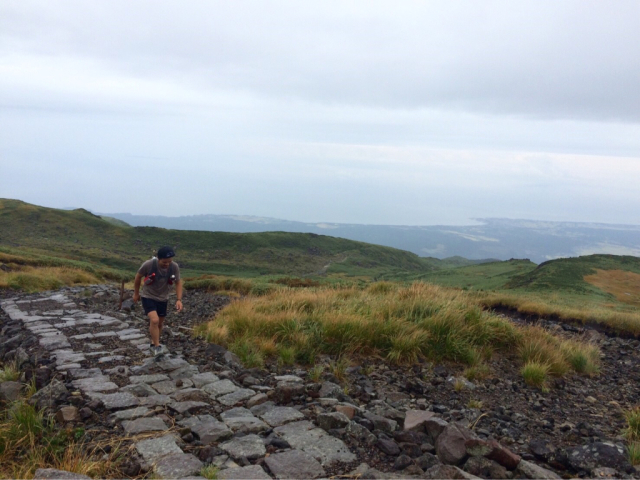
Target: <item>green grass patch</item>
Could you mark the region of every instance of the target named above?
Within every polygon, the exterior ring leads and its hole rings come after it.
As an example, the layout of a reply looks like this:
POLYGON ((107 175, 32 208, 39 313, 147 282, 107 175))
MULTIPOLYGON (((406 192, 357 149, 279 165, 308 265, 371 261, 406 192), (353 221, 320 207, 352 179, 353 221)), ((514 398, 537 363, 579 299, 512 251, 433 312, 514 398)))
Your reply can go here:
POLYGON ((549 365, 535 361, 528 361, 521 369, 521 374, 526 384, 542 389, 544 388, 550 368, 549 365))

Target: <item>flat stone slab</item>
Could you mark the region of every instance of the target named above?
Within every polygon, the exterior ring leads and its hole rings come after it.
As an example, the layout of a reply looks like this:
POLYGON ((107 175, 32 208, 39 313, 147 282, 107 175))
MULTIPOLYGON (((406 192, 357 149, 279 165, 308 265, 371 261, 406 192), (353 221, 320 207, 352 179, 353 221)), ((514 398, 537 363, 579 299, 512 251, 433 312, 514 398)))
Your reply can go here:
POLYGON ((253 390, 249 389, 239 389, 232 393, 227 394, 216 398, 217 401, 222 404, 228 406, 232 406, 238 403, 253 397, 257 393, 253 390))
POLYGON ((158 393, 165 395, 169 395, 173 393, 178 390, 174 380, 169 380, 167 376, 167 379, 163 381, 157 383, 153 383, 152 386, 158 393))
POLYGON ((93 368, 89 369, 76 369, 69 372, 68 373, 71 379, 81 379, 99 376, 103 377, 102 372, 99 368, 93 368))
POLYGON ((169 404, 168 407, 182 414, 186 412, 193 412, 203 407, 209 406, 209 404, 204 402, 196 401, 187 401, 183 402, 174 402, 169 404))
POLYGON ((261 420, 253 415, 250 411, 245 408, 240 407, 238 408, 234 408, 220 414, 220 417, 223 421, 232 431, 240 433, 258 433, 266 430, 270 427, 261 420))
POLYGON ((126 410, 122 410, 114 413, 109 416, 109 420, 115 421, 130 420, 147 415, 151 411, 146 407, 137 407, 135 408, 126 410))
POLYGON ((94 334, 94 338, 109 337, 118 335, 115 333, 117 332, 110 331, 106 332, 102 332, 94 334))
POLYGON ((154 468, 155 473, 159 478, 168 479, 183 479, 189 476, 198 474, 204 465, 198 458, 191 454, 182 453, 178 454, 177 453, 165 456, 156 461, 154 468))
POLYGON ((224 380, 220 380, 206 385, 201 389, 210 395, 215 398, 216 397, 234 392, 240 389, 230 380, 226 379, 224 380))
POLYGON ((319 462, 311 455, 303 451, 294 449, 281 453, 273 454, 265 458, 265 462, 277 479, 312 479, 324 476, 325 472, 319 462))
POLYGON ((295 421, 304 420, 305 416, 300 412, 294 408, 290 407, 275 407, 260 416, 260 418, 273 427, 277 427, 295 421))
POLYGON ((122 425, 126 433, 132 435, 146 432, 161 431, 167 430, 168 428, 164 421, 157 417, 152 417, 150 418, 140 418, 128 421, 123 421, 122 425))
POLYGON ((170 378, 174 380, 180 379, 189 378, 199 373, 198 367, 194 365, 188 365, 177 369, 169 373, 170 378))
POLYGON ((143 397, 139 399, 140 405, 147 406, 164 406, 169 404, 173 402, 173 401, 169 396, 165 395, 151 395, 153 396, 143 397))
POLYGON ((129 340, 135 340, 139 339, 146 338, 146 335, 141 333, 137 333, 133 334, 121 336, 120 335, 120 340, 124 341, 129 340))
POLYGON ((100 375, 100 376, 84 378, 72 381, 72 384, 74 387, 86 392, 89 391, 107 393, 118 391, 118 387, 115 383, 111 382, 108 376, 100 375))
POLYGON ((220 480, 272 480, 272 478, 265 472, 263 468, 258 465, 250 465, 245 467, 231 468, 219 471, 217 477, 220 480))
POLYGON ((262 438, 254 434, 241 437, 232 439, 232 440, 219 445, 219 447, 230 455, 233 459, 238 460, 244 457, 250 460, 254 460, 263 456, 267 453, 262 438))
POLYGON ((39 339, 39 344, 43 347, 48 350, 53 350, 63 348, 67 348, 71 346, 67 339, 65 335, 58 335, 51 337, 44 337, 39 339))
POLYGON ((138 397, 146 397, 153 396, 159 394, 152 387, 145 383, 139 383, 135 384, 126 385, 119 390, 123 392, 128 392, 138 397))
POLYGON ((149 375, 129 376, 129 382, 133 384, 140 383, 152 384, 164 381, 169 380, 168 376, 164 374, 153 374, 149 375))
POLYGON ((113 355, 115 356, 110 356, 102 357, 98 359, 98 363, 107 363, 117 361, 125 360, 126 358, 125 356, 119 355, 113 355))
POLYGON ((219 377, 211 372, 203 372, 205 373, 200 373, 191 377, 193 383, 196 388, 201 388, 206 385, 219 381, 219 377))
POLYGON ((176 443, 175 438, 171 435, 165 435, 161 437, 151 439, 143 440, 135 444, 135 448, 147 463, 151 464, 161 457, 172 454, 182 454, 183 452, 176 443))
POLYGON ((192 432, 196 435, 203 444, 209 444, 225 440, 231 437, 233 433, 227 426, 226 424, 219 421, 210 415, 202 415, 198 416, 193 416, 178 422, 178 425, 190 428, 192 432))
POLYGON ((349 463, 355 461, 356 457, 341 440, 329 435, 321 429, 316 427, 309 421, 300 421, 281 426, 274 429, 275 434, 297 448, 309 454, 318 460, 323 467, 330 466, 338 462, 349 463))
POLYGON ((130 393, 126 392, 117 392, 119 393, 107 394, 102 394, 98 397, 103 403, 106 409, 112 410, 128 408, 138 406, 140 402, 139 399, 130 393))
POLYGON ((34 480, 46 479, 75 480, 91 480, 91 477, 81 474, 50 468, 41 468, 37 469, 34 475, 34 480))
POLYGON ((178 402, 189 401, 197 401, 208 402, 212 399, 208 395, 201 390, 196 388, 187 388, 178 390, 169 396, 178 402))

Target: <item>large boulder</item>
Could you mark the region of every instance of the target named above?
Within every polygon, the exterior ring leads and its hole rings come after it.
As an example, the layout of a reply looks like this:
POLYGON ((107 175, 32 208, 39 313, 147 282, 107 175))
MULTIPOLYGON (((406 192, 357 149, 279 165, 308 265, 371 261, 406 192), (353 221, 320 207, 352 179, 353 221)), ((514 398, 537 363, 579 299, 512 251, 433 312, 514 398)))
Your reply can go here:
POLYGON ((443 463, 451 465, 461 465, 468 456, 465 443, 474 438, 473 433, 466 428, 456 424, 448 424, 437 438, 435 447, 437 455, 443 463))
POLYGON ((52 408, 59 402, 63 401, 68 397, 69 393, 63 382, 54 379, 51 383, 35 393, 29 400, 28 403, 35 406, 40 409, 45 408, 52 408))

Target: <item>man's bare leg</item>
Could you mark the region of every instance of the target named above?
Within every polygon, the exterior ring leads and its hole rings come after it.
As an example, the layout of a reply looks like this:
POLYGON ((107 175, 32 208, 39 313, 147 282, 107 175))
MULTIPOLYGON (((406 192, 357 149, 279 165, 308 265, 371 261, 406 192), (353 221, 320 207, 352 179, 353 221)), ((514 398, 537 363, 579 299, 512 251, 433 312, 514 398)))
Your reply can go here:
POLYGON ((158 341, 160 344, 160 340, 163 328, 163 324, 165 317, 159 317, 158 328, 158 341))
POLYGON ((160 330, 161 321, 156 311, 152 311, 148 313, 148 315, 150 322, 149 331, 151 339, 151 343, 155 346, 159 346, 160 330))

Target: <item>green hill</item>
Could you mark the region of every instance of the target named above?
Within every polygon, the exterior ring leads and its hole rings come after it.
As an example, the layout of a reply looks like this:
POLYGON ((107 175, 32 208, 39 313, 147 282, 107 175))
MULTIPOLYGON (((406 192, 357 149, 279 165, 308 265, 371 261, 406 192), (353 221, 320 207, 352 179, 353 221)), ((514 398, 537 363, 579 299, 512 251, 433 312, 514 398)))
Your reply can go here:
POLYGON ((242 234, 219 232, 173 230, 149 227, 132 227, 120 225, 81 209, 70 211, 40 207, 16 200, 0 199, 0 251, 11 254, 43 255, 100 265, 133 274, 143 260, 150 258, 158 247, 166 244, 175 246, 179 261, 186 275, 217 274, 252 276, 273 274, 304 275, 330 273, 372 277, 400 272, 425 272, 434 268, 429 261, 411 253, 391 248, 316 234, 274 232, 242 234))
POLYGON ((526 290, 532 292, 537 291, 542 292, 547 291, 584 294, 606 295, 603 290, 586 281, 585 277, 595 275, 600 271, 619 271, 640 274, 640 258, 631 256, 622 256, 597 254, 593 255, 552 260, 541 264, 531 271, 513 277, 505 286, 510 289, 526 290))

